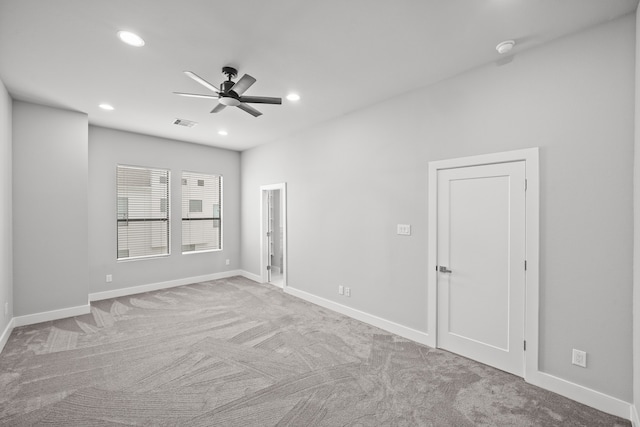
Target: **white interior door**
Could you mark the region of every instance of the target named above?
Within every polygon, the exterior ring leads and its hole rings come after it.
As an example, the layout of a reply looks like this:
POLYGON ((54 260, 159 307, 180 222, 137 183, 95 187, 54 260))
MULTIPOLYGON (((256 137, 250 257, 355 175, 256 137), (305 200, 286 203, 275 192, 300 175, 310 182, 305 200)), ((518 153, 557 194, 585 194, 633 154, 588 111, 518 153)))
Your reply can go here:
POLYGON ((525 240, 525 161, 438 170, 437 179, 437 269, 437 345, 442 348, 519 376, 524 376, 525 240))

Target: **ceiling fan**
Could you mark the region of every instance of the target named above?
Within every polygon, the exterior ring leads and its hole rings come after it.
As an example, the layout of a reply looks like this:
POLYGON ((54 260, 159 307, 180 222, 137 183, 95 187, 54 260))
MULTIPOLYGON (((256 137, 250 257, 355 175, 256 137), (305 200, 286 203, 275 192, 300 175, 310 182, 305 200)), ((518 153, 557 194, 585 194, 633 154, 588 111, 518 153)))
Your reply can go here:
POLYGON ((248 105, 248 103, 269 104, 282 104, 281 98, 272 97, 242 96, 247 89, 256 82, 256 79, 245 73, 236 83, 231 80, 237 76, 237 70, 232 67, 226 66, 222 68, 223 74, 227 75, 227 80, 222 82, 219 89, 191 71, 184 71, 185 74, 208 89, 216 93, 218 95, 207 95, 178 92, 173 92, 180 96, 215 99, 218 99, 218 105, 210 111, 213 113, 217 113, 223 110, 226 106, 235 106, 255 117, 262 115, 262 113, 254 108, 248 105))

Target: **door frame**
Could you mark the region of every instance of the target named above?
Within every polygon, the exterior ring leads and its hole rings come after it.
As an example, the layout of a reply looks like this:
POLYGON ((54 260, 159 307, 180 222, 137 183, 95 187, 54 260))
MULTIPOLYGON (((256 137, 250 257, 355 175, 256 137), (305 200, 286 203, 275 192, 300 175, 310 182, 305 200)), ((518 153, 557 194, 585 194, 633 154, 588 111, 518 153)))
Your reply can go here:
POLYGON ((429 162, 428 182, 428 274, 427 297, 428 316, 427 323, 428 339, 426 344, 437 349, 437 282, 438 278, 436 269, 438 264, 437 255, 437 219, 438 205, 437 182, 439 170, 501 163, 525 161, 526 196, 525 201, 525 220, 526 258, 527 266, 525 278, 526 283, 525 298, 524 338, 526 342, 526 349, 524 357, 524 380, 534 377, 538 370, 539 330, 539 150, 537 147, 527 149, 435 161, 429 162))
POLYGON ((261 185, 260 188, 260 266, 261 271, 260 275, 262 283, 268 283, 268 277, 267 270, 269 251, 267 247, 268 242, 265 235, 266 229, 267 213, 265 209, 266 197, 265 191, 276 190, 280 190, 280 203, 283 228, 283 240, 282 251, 283 255, 282 288, 286 288, 288 283, 287 276, 288 266, 287 253, 287 206, 286 183, 275 183, 277 184, 261 185))

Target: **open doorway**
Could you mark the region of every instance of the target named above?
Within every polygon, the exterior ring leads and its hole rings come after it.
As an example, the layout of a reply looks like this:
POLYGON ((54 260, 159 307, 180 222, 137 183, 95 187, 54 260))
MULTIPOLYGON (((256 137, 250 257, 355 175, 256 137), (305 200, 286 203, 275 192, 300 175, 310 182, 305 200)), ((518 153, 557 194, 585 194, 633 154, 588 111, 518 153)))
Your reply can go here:
POLYGON ((261 207, 261 272, 262 282, 269 283, 282 288, 286 286, 286 210, 286 187, 285 183, 266 185, 260 187, 261 207))

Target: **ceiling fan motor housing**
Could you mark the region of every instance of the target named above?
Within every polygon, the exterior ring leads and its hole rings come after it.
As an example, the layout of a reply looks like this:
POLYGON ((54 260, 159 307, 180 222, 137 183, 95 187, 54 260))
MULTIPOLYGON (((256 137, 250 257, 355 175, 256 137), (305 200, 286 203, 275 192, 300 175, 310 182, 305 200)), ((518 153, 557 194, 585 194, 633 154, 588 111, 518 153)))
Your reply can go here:
POLYGON ((235 82, 228 80, 229 81, 224 81, 220 86, 220 91, 225 94, 231 91, 232 88, 235 84, 235 82))
POLYGON ((240 104, 239 95, 234 91, 232 89, 235 84, 232 80, 222 82, 220 89, 219 102, 226 106, 237 106, 240 104))

